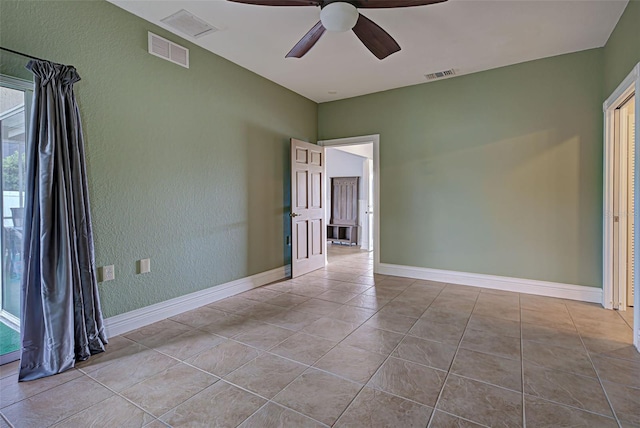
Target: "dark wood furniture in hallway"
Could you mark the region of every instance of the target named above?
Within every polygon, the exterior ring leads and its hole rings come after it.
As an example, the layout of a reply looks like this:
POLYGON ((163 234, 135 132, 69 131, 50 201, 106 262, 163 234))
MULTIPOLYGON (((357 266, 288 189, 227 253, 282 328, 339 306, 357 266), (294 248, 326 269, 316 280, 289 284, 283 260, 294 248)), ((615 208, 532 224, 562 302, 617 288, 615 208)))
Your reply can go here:
POLYGON ((333 177, 331 180, 331 216, 330 222, 327 227, 327 241, 335 243, 341 243, 352 245, 357 245, 358 241, 358 208, 359 186, 359 177, 333 177))

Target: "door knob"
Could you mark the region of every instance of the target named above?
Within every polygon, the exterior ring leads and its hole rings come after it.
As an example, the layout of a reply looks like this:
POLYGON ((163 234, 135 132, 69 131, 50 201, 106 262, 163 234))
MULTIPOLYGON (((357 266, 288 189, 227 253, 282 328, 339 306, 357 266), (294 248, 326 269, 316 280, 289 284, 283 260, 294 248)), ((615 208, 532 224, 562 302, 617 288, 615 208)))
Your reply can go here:
POLYGON ((295 213, 290 213, 290 217, 293 217, 291 218, 301 216, 301 214, 295 213))

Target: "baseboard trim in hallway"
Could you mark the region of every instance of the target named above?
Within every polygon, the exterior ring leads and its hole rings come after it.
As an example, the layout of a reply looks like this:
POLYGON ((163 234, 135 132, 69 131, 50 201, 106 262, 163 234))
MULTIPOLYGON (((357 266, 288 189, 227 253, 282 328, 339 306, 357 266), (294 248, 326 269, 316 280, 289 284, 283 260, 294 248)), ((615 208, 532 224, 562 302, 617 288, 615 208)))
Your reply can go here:
POLYGON ((105 319, 105 326, 108 337, 117 336, 176 315, 189 311, 255 288, 286 278, 290 271, 290 267, 285 266, 264 272, 199 291, 118 315, 105 319))
POLYGON ((543 281, 508 277, 433 269, 400 265, 380 263, 378 273, 385 275, 390 275, 477 287, 552 297, 596 303, 602 303, 602 288, 543 281))

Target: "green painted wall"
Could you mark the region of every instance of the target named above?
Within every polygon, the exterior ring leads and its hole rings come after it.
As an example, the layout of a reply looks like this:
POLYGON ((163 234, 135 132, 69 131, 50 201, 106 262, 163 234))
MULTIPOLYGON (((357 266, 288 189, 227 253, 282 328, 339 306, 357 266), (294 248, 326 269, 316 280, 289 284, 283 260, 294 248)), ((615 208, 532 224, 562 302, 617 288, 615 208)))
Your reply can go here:
MULTIPOLYGON (((111 316, 284 265, 284 246, 287 174, 289 137, 315 141, 317 134, 317 105, 310 101, 148 23, 104 1, 0 1, 0 39, 2 46, 76 66, 83 80, 76 85, 86 139, 89 181, 98 265, 115 264, 117 280, 100 285, 105 316, 111 316), (188 47, 191 55, 191 69, 185 69, 146 53, 148 29, 188 47), (136 259, 151 257, 152 273, 136 276, 136 259)), ((16 71, 14 60, 2 55, 2 73, 16 71)))
POLYGON ((604 98, 608 97, 632 70, 634 66, 640 62, 640 0, 630 0, 615 29, 611 35, 604 49, 605 71, 605 87, 604 98))
POLYGON ((319 139, 328 139, 380 133, 381 227, 381 261, 385 263, 569 283, 601 287, 602 232, 602 113, 603 51, 597 49, 520 64, 490 71, 319 105, 319 139))

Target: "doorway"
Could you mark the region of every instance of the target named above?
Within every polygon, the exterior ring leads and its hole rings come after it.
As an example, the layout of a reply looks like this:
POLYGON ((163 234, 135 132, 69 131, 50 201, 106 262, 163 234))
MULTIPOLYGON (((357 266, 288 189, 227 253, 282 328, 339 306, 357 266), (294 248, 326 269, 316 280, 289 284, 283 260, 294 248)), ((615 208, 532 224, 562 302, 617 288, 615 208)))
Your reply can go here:
MULTIPOLYGON (((318 145, 325 147, 327 151, 336 149, 359 157, 362 173, 362 181, 358 205, 359 219, 360 224, 358 242, 361 248, 373 253, 374 267, 374 272, 378 272, 380 260, 379 255, 379 135, 370 135, 368 136, 319 141, 318 145)), ((330 159, 327 155, 327 169, 331 169, 330 159)), ((327 219, 331 219, 331 213, 327 211, 327 219)), ((330 173, 326 174, 330 181, 330 173)))
POLYGON ((637 208, 640 197, 640 172, 637 166, 640 155, 638 144, 638 135, 635 129, 640 112, 637 106, 637 96, 640 92, 640 62, 630 74, 604 103, 605 122, 604 179, 604 201, 603 296, 603 306, 608 309, 614 309, 627 314, 626 319, 633 319, 634 345, 640 350, 640 295, 637 291, 639 276, 636 268, 640 262, 636 249, 638 240, 640 223, 638 219, 640 212, 637 208))

